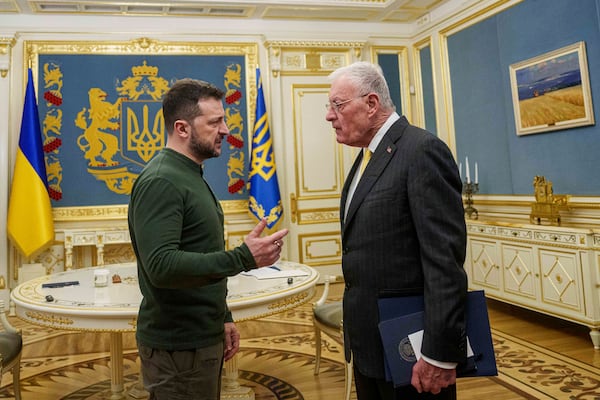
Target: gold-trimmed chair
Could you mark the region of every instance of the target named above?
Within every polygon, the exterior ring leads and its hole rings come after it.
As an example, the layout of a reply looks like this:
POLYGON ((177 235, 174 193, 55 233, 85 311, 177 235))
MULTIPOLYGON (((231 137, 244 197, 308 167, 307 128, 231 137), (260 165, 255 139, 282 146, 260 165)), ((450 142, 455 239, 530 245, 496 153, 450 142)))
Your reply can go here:
POLYGON ((13 387, 15 400, 21 400, 20 383, 20 363, 23 345, 21 332, 11 325, 6 316, 4 301, 0 300, 0 322, 4 330, 0 332, 0 380, 7 371, 11 371, 13 379, 13 387))
MULTIPOLYGON (((336 276, 325 276, 323 293, 319 299, 313 304, 313 324, 315 331, 315 345, 316 349, 315 358, 315 367, 314 374, 318 376, 320 367, 321 355, 321 332, 326 334, 342 346, 342 353, 344 343, 343 338, 342 301, 326 302, 328 296, 330 283, 335 281, 336 276)), ((351 393, 353 374, 353 366, 351 362, 345 364, 345 400, 349 400, 351 393)))

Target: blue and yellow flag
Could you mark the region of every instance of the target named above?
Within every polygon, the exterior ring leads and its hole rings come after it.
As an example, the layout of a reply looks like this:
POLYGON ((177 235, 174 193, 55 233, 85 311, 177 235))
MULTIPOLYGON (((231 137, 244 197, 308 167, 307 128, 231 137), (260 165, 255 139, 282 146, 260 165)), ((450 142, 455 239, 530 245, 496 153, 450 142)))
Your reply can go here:
POLYGON ((28 258, 52 243, 54 239, 54 231, 51 204, 47 186, 47 179, 42 137, 34 86, 32 70, 29 68, 27 86, 20 133, 19 144, 16 154, 15 166, 9 202, 7 224, 8 236, 16 247, 28 258))
POLYGON ((272 138, 270 133, 266 110, 261 76, 259 67, 256 71, 257 79, 257 92, 255 121, 251 146, 251 159, 249 171, 249 208, 251 213, 259 220, 265 218, 269 229, 276 225, 282 216, 283 210, 277 177, 272 138))

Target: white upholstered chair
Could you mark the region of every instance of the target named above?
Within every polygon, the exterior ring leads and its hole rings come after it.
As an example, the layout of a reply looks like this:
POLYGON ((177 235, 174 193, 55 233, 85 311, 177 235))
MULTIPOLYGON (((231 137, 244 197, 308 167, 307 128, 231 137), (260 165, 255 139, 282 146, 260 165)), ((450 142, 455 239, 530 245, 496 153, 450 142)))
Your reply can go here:
MULTIPOLYGON (((342 301, 326 302, 329 292, 329 283, 335 281, 335 276, 325 276, 323 294, 313 305, 313 323, 315 331, 316 350, 315 359, 315 369, 314 373, 316 376, 319 372, 321 356, 321 332, 326 334, 341 345, 343 354, 343 332, 342 309, 342 301)), ((352 362, 345 364, 345 400, 350 400, 353 375, 353 369, 352 362)))
POLYGON ((21 332, 12 326, 9 322, 6 316, 6 311, 4 305, 4 301, 0 301, 0 322, 3 328, 0 332, 0 381, 3 375, 8 371, 12 372, 15 400, 21 400, 20 385, 20 363, 23 344, 22 339, 21 332))

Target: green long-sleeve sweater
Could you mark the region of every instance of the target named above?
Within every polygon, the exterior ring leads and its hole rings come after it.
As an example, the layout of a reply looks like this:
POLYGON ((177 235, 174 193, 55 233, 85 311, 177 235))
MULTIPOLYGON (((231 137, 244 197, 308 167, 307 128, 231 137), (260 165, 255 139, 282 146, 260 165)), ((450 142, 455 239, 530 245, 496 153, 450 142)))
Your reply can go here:
POLYGON ((223 211, 217 199, 203 177, 201 166, 182 154, 166 147, 150 162, 138 177, 133 187, 128 210, 129 227, 133 248, 137 258, 139 284, 143 297, 138 316, 136 337, 139 343, 152 348, 167 350, 180 350, 206 347, 223 340, 224 323, 232 321, 230 313, 226 305, 227 277, 255 267, 254 258, 245 244, 227 252, 224 248, 223 211))

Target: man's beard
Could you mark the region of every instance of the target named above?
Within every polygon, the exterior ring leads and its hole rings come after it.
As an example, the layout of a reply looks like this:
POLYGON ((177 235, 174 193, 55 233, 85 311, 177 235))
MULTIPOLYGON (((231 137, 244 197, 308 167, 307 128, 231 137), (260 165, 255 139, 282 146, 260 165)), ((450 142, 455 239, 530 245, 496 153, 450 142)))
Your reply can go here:
POLYGON ((204 140, 198 135, 196 129, 192 128, 189 147, 190 152, 194 155, 195 158, 202 160, 215 157, 219 157, 220 153, 215 149, 214 145, 204 140))

